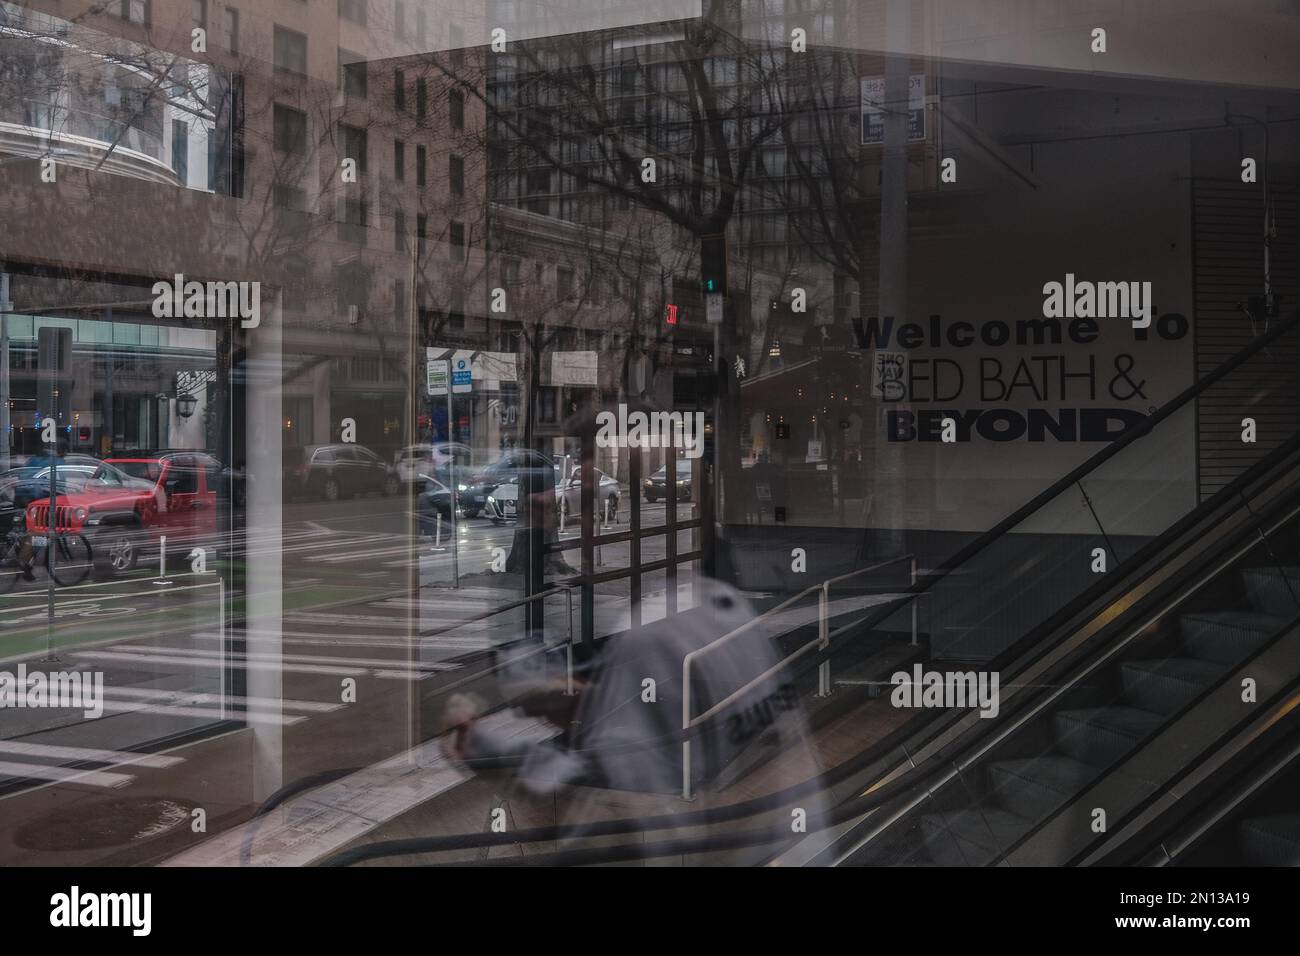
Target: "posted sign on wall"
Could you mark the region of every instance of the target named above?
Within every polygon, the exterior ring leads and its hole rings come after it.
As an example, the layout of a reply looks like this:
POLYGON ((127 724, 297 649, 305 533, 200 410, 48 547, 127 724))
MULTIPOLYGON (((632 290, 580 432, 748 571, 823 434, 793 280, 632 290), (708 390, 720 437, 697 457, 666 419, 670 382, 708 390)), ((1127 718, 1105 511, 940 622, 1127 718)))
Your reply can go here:
MULTIPOLYGON (((860 81, 861 97, 861 144, 866 145, 883 145, 886 90, 886 80, 884 76, 862 77, 860 81)), ((924 141, 926 137, 925 74, 913 74, 909 79, 907 103, 908 119, 908 141, 924 141)))

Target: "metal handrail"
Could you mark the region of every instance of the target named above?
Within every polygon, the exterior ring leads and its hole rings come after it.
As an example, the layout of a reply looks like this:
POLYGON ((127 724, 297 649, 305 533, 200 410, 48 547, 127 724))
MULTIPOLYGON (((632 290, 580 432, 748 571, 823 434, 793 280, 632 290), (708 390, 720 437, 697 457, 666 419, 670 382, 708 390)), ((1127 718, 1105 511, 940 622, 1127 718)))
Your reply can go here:
MULTIPOLYGON (((710 718, 740 697, 814 648, 824 649, 829 646, 829 607, 828 592, 831 585, 905 561, 910 561, 912 582, 916 579, 916 560, 914 554, 906 554, 815 584, 702 647, 689 652, 683 659, 682 726, 683 736, 683 799, 691 799, 691 741, 689 733, 692 728, 710 718), (814 592, 819 592, 818 623, 818 637, 804 645, 699 715, 692 717, 691 668, 695 659, 750 631, 814 592)), ((819 697, 829 695, 829 661, 823 661, 819 668, 819 697)), ((916 643, 916 618, 914 613, 912 643, 916 643)))
MULTIPOLYGON (((419 633, 421 637, 437 636, 467 625, 485 620, 500 613, 517 608, 562 592, 566 593, 568 621, 568 636, 565 643, 566 651, 566 696, 573 696, 573 604, 572 595, 575 585, 559 584, 536 594, 528 596, 439 629, 419 633)), ((493 668, 466 677, 445 686, 442 690, 449 690, 493 673, 493 668)), ((519 656, 515 660, 522 660, 541 652, 553 649, 544 644, 542 646, 519 656)))

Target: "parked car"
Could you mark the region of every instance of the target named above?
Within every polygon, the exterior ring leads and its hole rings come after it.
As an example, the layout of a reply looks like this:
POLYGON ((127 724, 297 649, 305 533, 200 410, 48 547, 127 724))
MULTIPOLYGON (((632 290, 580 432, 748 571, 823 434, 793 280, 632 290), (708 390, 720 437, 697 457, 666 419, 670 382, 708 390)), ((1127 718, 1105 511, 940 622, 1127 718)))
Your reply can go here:
MULTIPOLYGON (((22 509, 33 501, 49 497, 50 466, 14 468, 0 476, 0 485, 9 488, 14 506, 22 509)), ((152 488, 152 483, 131 478, 106 462, 95 462, 90 464, 59 462, 56 477, 57 491, 79 491, 90 481, 98 476, 101 481, 108 480, 104 472, 115 472, 125 484, 137 483, 144 488, 152 488)))
MULTIPOLYGON (((597 480, 595 491, 595 499, 598 518, 604 518, 607 512, 612 519, 617 515, 620 497, 619 483, 598 469, 594 469, 597 480)), ((581 471, 575 471, 569 478, 558 485, 556 490, 557 510, 565 516, 581 514, 581 471)))
POLYGON ((408 446, 394 455, 394 467, 401 481, 407 483, 415 482, 422 475, 441 476, 449 472, 449 466, 454 464, 458 472, 467 474, 472 467, 473 451, 470 447, 459 443, 442 442, 433 444, 423 443, 408 446))
MULTIPOLYGON (((60 531, 78 531, 90 542, 97 573, 103 577, 133 569, 143 546, 163 535, 184 542, 216 536, 216 502, 222 466, 214 457, 198 453, 167 453, 158 457, 110 459, 78 489, 59 493, 54 500, 55 520, 60 531)), ((27 530, 38 537, 50 533, 50 502, 48 497, 29 504, 26 511, 27 530)))
MULTIPOLYGON (((643 488, 646 501, 652 503, 667 497, 666 477, 667 473, 666 466, 662 466, 649 477, 643 480, 643 488)), ((677 459, 676 466, 676 477, 677 497, 679 501, 691 501, 692 459, 677 459)))
POLYGON ((458 483, 458 499, 464 516, 474 518, 487 509, 488 498, 496 488, 508 483, 532 480, 541 484, 554 486, 556 478, 556 466, 554 461, 537 451, 515 449, 506 452, 496 461, 484 468, 471 472, 466 481, 458 483))
POLYGON ((304 446, 300 453, 286 453, 286 492, 337 501, 342 498, 373 492, 391 496, 397 494, 400 489, 400 481, 396 469, 382 461, 374 452, 363 446, 350 443, 304 446))

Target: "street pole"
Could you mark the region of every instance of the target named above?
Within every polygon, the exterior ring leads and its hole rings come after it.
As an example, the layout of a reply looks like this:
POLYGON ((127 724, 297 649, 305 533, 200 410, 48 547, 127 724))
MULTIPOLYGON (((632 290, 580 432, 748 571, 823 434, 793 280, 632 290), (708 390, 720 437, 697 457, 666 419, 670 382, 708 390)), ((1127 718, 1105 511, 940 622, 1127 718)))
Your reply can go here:
POLYGON ((0 272, 0 471, 7 471, 11 466, 11 401, 10 350, 9 346, 8 323, 9 312, 14 308, 9 296, 10 290, 10 278, 7 272, 0 272))
POLYGON ((458 537, 457 488, 455 474, 455 453, 452 420, 452 391, 454 374, 451 356, 447 360, 446 405, 447 415, 448 457, 449 493, 451 518, 453 587, 459 588, 458 557, 458 537))

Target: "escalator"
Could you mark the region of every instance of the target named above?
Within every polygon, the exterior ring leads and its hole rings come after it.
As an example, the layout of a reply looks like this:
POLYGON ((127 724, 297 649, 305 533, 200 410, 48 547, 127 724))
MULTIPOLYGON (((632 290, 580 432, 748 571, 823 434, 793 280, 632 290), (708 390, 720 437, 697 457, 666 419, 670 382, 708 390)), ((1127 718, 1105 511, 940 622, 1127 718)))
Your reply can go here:
MULTIPOLYGON (((1294 317, 1157 414, 1150 428, 1106 451, 1005 523, 976 553, 960 556, 894 613, 925 599, 943 606, 931 619, 927 667, 956 674, 1000 674, 1004 705, 993 721, 949 713, 898 743, 903 759, 893 768, 877 762, 857 793, 944 763, 940 779, 838 829, 802 861, 854 865, 1067 865, 1115 858, 1115 835, 1156 814, 1168 814, 1191 783, 1229 756, 1225 741, 1258 713, 1289 701, 1287 688, 1300 678, 1300 433, 1274 435, 1273 446, 1217 494, 1180 514, 1161 500, 1171 487, 1152 480, 1151 462, 1178 452, 1179 419, 1194 413, 1198 397, 1250 383, 1251 398, 1240 414, 1295 401, 1297 386, 1286 362, 1297 337, 1294 317), (1084 575, 1087 555, 1119 556, 1102 581, 1083 583, 1055 613, 1042 607, 1043 581, 1084 575)), ((1241 822, 1240 838, 1255 858, 1287 859, 1297 833, 1292 806, 1241 822)))
POLYGON ((1287 692, 1300 674, 1300 460, 1287 455, 1292 487, 1263 514, 1252 517, 1189 563, 1175 579, 1116 618, 1093 641, 1037 676, 1012 719, 972 740, 943 783, 895 810, 893 822, 856 846, 843 862, 861 865, 982 865, 1005 862, 1014 865, 1061 865, 1086 861, 1116 828, 1174 792, 1174 784, 1202 764, 1221 758, 1224 739, 1287 692))
POLYGON ((1096 862, 1110 866, 1160 866, 1183 867, 1224 866, 1300 866, 1300 681, 1281 697, 1276 707, 1263 713, 1235 738, 1222 741, 1219 749, 1226 758, 1198 779, 1179 781, 1180 796, 1168 810, 1148 813, 1125 832, 1117 833, 1110 848, 1096 854, 1096 862))

